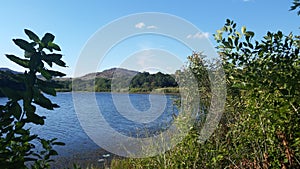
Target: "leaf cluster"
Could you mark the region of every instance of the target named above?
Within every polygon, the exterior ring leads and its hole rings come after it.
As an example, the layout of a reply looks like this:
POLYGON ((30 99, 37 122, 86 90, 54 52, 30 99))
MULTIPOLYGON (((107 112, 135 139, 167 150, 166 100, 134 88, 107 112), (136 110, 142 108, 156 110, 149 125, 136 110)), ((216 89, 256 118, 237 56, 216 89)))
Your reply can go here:
POLYGON ((0 89, 4 96, 8 98, 8 102, 4 105, 0 106, 0 168, 26 168, 26 162, 33 161, 33 168, 49 168, 50 157, 58 153, 53 149, 52 145, 63 145, 63 143, 55 142, 55 139, 47 140, 39 138, 38 135, 32 135, 26 124, 31 123, 38 125, 43 125, 46 117, 38 115, 36 111, 36 106, 40 106, 47 109, 52 110, 59 107, 58 105, 51 102, 51 100, 46 97, 45 94, 49 95, 56 96, 55 84, 49 82, 53 77, 60 76, 66 76, 63 73, 46 68, 45 64, 51 67, 55 64, 62 67, 66 67, 66 63, 61 60, 62 55, 57 53, 53 53, 53 51, 61 51, 60 47, 54 43, 54 34, 46 33, 41 40, 36 34, 25 28, 25 33, 31 41, 29 42, 22 39, 13 39, 13 42, 24 51, 24 58, 9 54, 5 56, 15 63, 26 69, 25 74, 14 74, 6 72, 0 72, 1 77, 5 77, 5 83, 0 84, 0 89), (45 150, 39 153, 34 152, 35 144, 32 143, 34 139, 40 142, 45 150), (37 74, 41 74, 43 78, 38 78, 37 74))

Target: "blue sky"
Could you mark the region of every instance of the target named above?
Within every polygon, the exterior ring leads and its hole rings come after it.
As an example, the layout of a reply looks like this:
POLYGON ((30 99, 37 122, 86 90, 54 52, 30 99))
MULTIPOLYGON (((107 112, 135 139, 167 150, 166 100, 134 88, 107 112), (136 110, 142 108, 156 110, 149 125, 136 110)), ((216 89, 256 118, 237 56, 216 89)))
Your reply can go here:
MULTIPOLYGON (((211 35, 218 29, 222 27, 227 18, 233 19, 241 26, 246 25, 248 30, 253 30, 256 34, 258 38, 264 35, 267 30, 275 31, 280 30, 287 34, 291 31, 299 35, 299 17, 293 12, 288 11, 291 4, 292 0, 195 0, 189 0, 185 1, 173 0, 129 0, 77 1, 60 1, 56 0, 48 1, 37 1, 39 0, 25 1, 5 0, 0 2, 0 20, 1 24, 0 33, 0 67, 7 67, 19 71, 23 71, 20 67, 7 60, 4 54, 15 54, 21 56, 22 54, 21 50, 12 43, 11 38, 26 38, 23 31, 26 27, 41 36, 47 32, 53 33, 56 37, 55 42, 61 46, 64 59, 69 66, 69 68, 59 69, 64 72, 69 76, 73 76, 75 66, 82 50, 87 41, 99 30, 119 18, 137 13, 150 12, 159 12, 174 15, 184 19, 198 27, 204 34, 201 35, 208 35, 213 45, 215 44, 211 35)), ((108 52, 105 58, 99 65, 98 70, 101 70, 113 67, 119 67, 127 57, 135 54, 142 50, 151 49, 160 49, 168 51, 179 57, 182 62, 186 61, 186 56, 192 52, 182 44, 170 38, 154 35, 144 35, 129 38, 117 44, 108 52)), ((154 26, 145 24, 142 19, 136 21, 136 28, 154 26)), ((197 37, 197 34, 190 34, 191 37, 197 37)), ((122 27, 118 29, 122 32, 122 27)))

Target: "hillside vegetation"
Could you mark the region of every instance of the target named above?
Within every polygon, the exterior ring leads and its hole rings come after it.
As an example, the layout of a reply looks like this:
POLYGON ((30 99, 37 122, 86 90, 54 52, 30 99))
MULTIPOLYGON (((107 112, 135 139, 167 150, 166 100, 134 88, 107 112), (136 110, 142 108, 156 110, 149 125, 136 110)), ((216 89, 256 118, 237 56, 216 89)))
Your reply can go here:
POLYGON ((77 78, 72 79, 70 78, 56 79, 55 82, 61 86, 61 87, 56 90, 61 91, 84 91, 107 92, 111 91, 116 92, 126 92, 128 91, 133 93, 142 92, 148 93, 156 89, 159 89, 156 91, 164 91, 170 93, 178 93, 178 85, 175 79, 170 75, 159 72, 154 74, 151 74, 147 72, 139 72, 125 69, 117 68, 111 68, 113 69, 105 70, 102 72, 93 73, 77 78), (164 90, 161 90, 165 88, 169 88, 164 90))

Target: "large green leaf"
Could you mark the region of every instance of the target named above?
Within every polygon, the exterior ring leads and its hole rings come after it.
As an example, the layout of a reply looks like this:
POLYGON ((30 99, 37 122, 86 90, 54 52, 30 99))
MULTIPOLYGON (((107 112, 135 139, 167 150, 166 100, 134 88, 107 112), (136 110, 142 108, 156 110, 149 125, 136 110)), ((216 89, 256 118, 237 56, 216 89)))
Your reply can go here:
POLYGON ((26 41, 22 39, 13 39, 14 43, 22 49, 29 52, 35 52, 35 50, 33 46, 33 45, 26 41))
POLYGON ((53 41, 55 37, 55 36, 50 33, 46 33, 42 39, 41 41, 45 46, 49 46, 47 45, 51 42, 53 42, 53 41))
POLYGON ((43 85, 38 85, 39 89, 43 92, 50 95, 55 96, 56 96, 56 92, 54 88, 52 87, 47 86, 43 85))
POLYGON ((54 104, 49 100, 51 99, 46 98, 39 90, 35 89, 34 92, 34 97, 33 95, 34 101, 34 103, 39 105, 47 109, 52 110, 55 108, 60 107, 56 104, 54 104))
POLYGON ((32 40, 38 43, 39 41, 40 43, 40 40, 38 36, 36 34, 31 31, 27 29, 24 30, 26 35, 32 40))
POLYGON ((62 67, 67 67, 65 62, 61 60, 58 60, 53 62, 62 67))
POLYGON ((52 62, 53 62, 58 65, 64 67, 66 67, 66 63, 61 60, 62 56, 61 54, 47 54, 47 55, 42 57, 42 61, 43 59, 48 65, 52 67, 52 62))
POLYGON ((26 120, 27 122, 31 122, 35 124, 44 125, 44 119, 47 117, 37 115, 35 114, 27 114, 27 119, 26 120))
POLYGON ((29 68, 29 60, 25 59, 22 59, 14 55, 8 55, 7 53, 6 57, 12 61, 16 63, 25 68, 29 68))

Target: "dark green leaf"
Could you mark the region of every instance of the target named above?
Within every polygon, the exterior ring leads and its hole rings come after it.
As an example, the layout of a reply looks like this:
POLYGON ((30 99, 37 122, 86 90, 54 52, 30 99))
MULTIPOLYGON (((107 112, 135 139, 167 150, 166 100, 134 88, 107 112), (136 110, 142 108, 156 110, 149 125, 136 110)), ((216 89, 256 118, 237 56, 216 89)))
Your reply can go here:
POLYGON ((62 142, 54 142, 51 144, 55 145, 64 146, 66 144, 62 142))
POLYGON ((39 41, 40 43, 40 40, 38 36, 36 34, 31 31, 27 29, 24 30, 26 35, 32 40, 38 43, 39 41))
POLYGON ((54 104, 47 98, 41 93, 36 89, 35 91, 34 89, 34 103, 35 103, 47 109, 52 110, 55 108, 59 107, 58 105, 54 104))
POLYGON ((14 131, 16 132, 14 133, 24 135, 29 133, 30 132, 24 129, 19 129, 14 131))
POLYGON ((58 77, 56 76, 61 77, 62 77, 66 75, 66 74, 63 73, 58 71, 48 70, 47 71, 54 77, 58 77))
POLYGON ((24 107, 24 111, 26 111, 26 113, 32 114, 36 111, 36 107, 34 105, 28 104, 30 105, 25 104, 24 107))
POLYGON ((10 110, 16 119, 20 119, 22 111, 22 110, 19 104, 17 103, 19 102, 14 101, 16 102, 13 102, 9 110, 9 112, 10 110))
POLYGON ((65 67, 66 67, 66 63, 61 60, 58 60, 53 62, 60 66, 65 67))
POLYGON ((44 56, 43 55, 42 60, 46 61, 50 61, 53 62, 57 60, 59 60, 63 57, 62 56, 61 54, 48 54, 44 56))
POLYGON ((58 153, 54 150, 50 150, 49 155, 52 155, 50 156, 54 155, 58 155, 58 153))
POLYGON ((43 116, 39 116, 35 114, 27 114, 27 119, 26 120, 27 122, 31 122, 35 124, 44 125, 44 121, 45 117, 43 116))
POLYGON ((27 161, 37 161, 37 159, 29 157, 25 157, 24 160, 27 161))
POLYGON ((16 56, 12 55, 6 55, 7 58, 21 66, 25 68, 29 68, 29 60, 25 59, 22 59, 16 56))
POLYGON ((41 41, 45 46, 49 46, 47 45, 51 42, 53 42, 53 41, 55 37, 55 36, 50 33, 46 33, 42 39, 41 41))
POLYGON ((35 50, 33 46, 31 45, 33 44, 31 44, 26 41, 22 39, 13 39, 14 43, 22 49, 29 52, 35 52, 35 50))

